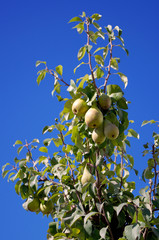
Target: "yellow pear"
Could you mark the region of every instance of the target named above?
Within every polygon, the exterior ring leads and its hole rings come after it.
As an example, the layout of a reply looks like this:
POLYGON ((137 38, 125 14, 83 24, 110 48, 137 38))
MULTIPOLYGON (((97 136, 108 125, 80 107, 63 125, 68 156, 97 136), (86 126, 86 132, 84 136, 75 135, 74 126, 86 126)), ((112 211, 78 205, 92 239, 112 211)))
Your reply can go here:
POLYGON ((76 99, 73 104, 72 107, 72 112, 76 115, 80 117, 84 116, 89 107, 87 106, 86 102, 82 99, 78 98, 80 99, 76 99))
POLYGON ((106 136, 104 134, 104 127, 102 123, 99 127, 94 129, 92 133, 92 138, 95 143, 100 144, 104 142, 106 138, 106 136))
POLYGON ((50 200, 44 203, 41 203, 40 205, 40 209, 43 214, 47 214, 47 215, 51 213, 53 210, 53 206, 54 208, 53 202, 50 200))
POLYGON ((81 180, 82 185, 86 184, 84 183, 92 182, 93 183, 95 181, 92 175, 88 170, 86 166, 84 169, 84 170, 81 180))
POLYGON ((99 126, 103 123, 103 115, 101 111, 96 107, 92 107, 86 112, 85 117, 85 122, 88 127, 93 128, 97 128, 99 126))
POLYGON ((29 202, 28 206, 28 210, 32 212, 38 212, 40 209, 40 203, 38 199, 39 198, 35 198, 30 202, 29 202))
POLYGON ((102 93, 100 97, 99 96, 99 100, 98 100, 100 105, 102 109, 106 110, 110 108, 111 104, 111 98, 107 95, 103 93, 102 93))
POLYGON ((113 140, 117 138, 119 134, 119 130, 117 126, 106 119, 104 121, 104 133, 106 137, 107 138, 111 140, 113 140))

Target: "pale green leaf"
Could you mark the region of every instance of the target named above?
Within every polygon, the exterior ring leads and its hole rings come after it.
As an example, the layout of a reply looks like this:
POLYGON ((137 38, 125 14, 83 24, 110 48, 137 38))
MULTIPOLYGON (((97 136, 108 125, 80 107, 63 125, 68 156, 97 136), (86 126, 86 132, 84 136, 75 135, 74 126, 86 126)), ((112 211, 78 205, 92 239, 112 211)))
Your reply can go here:
POLYGON ((48 153, 48 149, 45 147, 41 147, 40 146, 39 151, 42 152, 48 153))
POLYGON ((63 72, 63 66, 62 65, 58 65, 56 68, 56 72, 60 75, 62 76, 63 72))

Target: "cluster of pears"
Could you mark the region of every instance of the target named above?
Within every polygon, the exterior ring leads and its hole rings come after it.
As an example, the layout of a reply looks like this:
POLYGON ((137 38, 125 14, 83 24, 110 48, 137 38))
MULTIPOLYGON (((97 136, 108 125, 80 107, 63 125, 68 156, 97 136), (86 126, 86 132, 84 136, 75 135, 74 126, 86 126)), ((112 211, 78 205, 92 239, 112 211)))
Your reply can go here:
POLYGON ((51 213, 53 210, 54 206, 52 201, 51 200, 47 201, 43 202, 45 203, 40 203, 39 199, 38 198, 34 198, 33 200, 29 202, 28 206, 28 210, 32 212, 37 212, 37 213, 41 211, 42 213, 47 215, 51 213))
MULTIPOLYGON (((87 104, 84 100, 84 99, 79 98, 77 99, 76 99, 72 106, 72 111, 76 116, 85 118, 85 122, 88 127, 94 129, 92 133, 92 138, 94 142, 98 144, 102 144, 105 140, 107 138, 111 140, 113 140, 117 138, 119 134, 119 130, 117 126, 106 119, 104 119, 103 114, 100 110, 96 105, 89 108, 87 104)), ((98 101, 100 108, 104 111, 109 109, 111 105, 111 98, 107 95, 103 93, 99 97, 98 101)))

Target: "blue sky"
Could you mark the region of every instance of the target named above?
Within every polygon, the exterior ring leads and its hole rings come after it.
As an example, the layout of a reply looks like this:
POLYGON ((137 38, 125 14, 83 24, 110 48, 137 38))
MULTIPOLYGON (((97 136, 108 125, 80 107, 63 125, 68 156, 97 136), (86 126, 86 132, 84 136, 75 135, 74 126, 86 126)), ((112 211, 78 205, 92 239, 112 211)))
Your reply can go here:
MULTIPOLYGON (((49 67, 54 68, 61 63, 64 67, 65 78, 67 82, 74 78, 73 69, 78 65, 77 54, 78 50, 85 42, 84 36, 77 34, 76 30, 71 29, 73 25, 67 23, 71 18, 80 14, 84 11, 89 15, 95 13, 99 13, 103 16, 100 24, 105 26, 109 24, 113 26, 118 25, 123 29, 123 35, 126 47, 130 51, 129 58, 121 51, 121 58, 120 71, 128 75, 129 83, 124 95, 131 103, 129 107, 129 119, 133 119, 135 122, 132 127, 140 134, 140 140, 132 140, 132 147, 131 152, 135 159, 135 167, 142 172, 146 163, 146 158, 143 158, 141 153, 143 150, 142 145, 146 142, 151 140, 152 131, 156 129, 151 126, 140 127, 143 120, 148 120, 152 119, 159 120, 158 95, 159 84, 158 69, 159 62, 158 58, 159 54, 159 47, 158 42, 159 34, 158 30, 159 18, 158 10, 159 4, 158 0, 146 1, 128 1, 124 0, 120 1, 116 0, 112 1, 100 0, 96 1, 92 0, 76 2, 72 0, 68 1, 53 1, 49 0, 43 1, 22 1, 18 0, 12 1, 8 0, 1 2, 0 15, 0 30, 1 34, 0 47, 1 92, 0 97, 1 121, 1 136, 0 140, 1 156, 1 160, 0 167, 7 162, 12 162, 16 155, 16 151, 13 147, 13 143, 18 139, 31 141, 34 138, 45 139, 42 135, 42 130, 44 126, 53 124, 55 117, 57 117, 62 106, 58 107, 56 98, 51 96, 51 92, 53 85, 53 80, 51 77, 41 83, 38 88, 36 81, 37 71, 35 67, 35 61, 40 60, 47 61, 49 67)), ((45 217, 27 212, 22 208, 22 201, 15 193, 13 183, 9 183, 1 178, 0 180, 1 190, 0 207, 1 205, 1 240, 8 240, 12 239, 19 240, 46 239, 46 232, 48 227, 49 219, 45 217)), ((138 189, 141 184, 138 180, 136 180, 138 189)), ((123 87, 122 83, 119 84, 123 87)))

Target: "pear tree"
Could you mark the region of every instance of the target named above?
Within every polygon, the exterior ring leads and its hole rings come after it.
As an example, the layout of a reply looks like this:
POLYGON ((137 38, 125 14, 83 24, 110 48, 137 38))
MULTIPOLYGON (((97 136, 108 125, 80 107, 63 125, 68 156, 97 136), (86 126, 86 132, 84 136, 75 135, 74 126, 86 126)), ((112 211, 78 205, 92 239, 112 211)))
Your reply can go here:
MULTIPOLYGON (((79 64, 74 70, 74 80, 67 82, 64 78, 62 64, 50 69, 45 61, 36 61, 36 67, 40 68, 36 83, 42 85, 42 81, 47 75, 54 79, 54 87, 51 94, 56 94, 57 98, 63 109, 51 126, 45 126, 42 133, 51 136, 44 139, 42 143, 36 138, 30 141, 17 140, 14 145, 17 149, 17 155, 12 163, 6 163, 2 169, 2 176, 15 183, 15 191, 23 199, 23 208, 32 213, 41 214, 52 217, 47 233, 47 240, 104 240, 159 240, 159 133, 153 133, 153 143, 145 143, 143 155, 149 156, 147 167, 143 172, 142 179, 145 183, 145 188, 141 189, 138 195, 134 194, 135 182, 129 180, 129 175, 134 171, 137 176, 138 172, 134 167, 134 157, 128 153, 131 146, 131 137, 139 138, 138 134, 131 126, 132 121, 128 117, 129 102, 123 94, 128 84, 128 77, 119 70, 120 57, 116 53, 116 48, 120 49, 128 55, 128 51, 125 47, 122 30, 119 26, 99 26, 101 15, 96 13, 89 17, 84 11, 82 15, 71 18, 70 23, 85 40, 85 44, 81 46, 77 54, 79 64), (79 68, 83 69, 82 76, 76 78, 79 68), (55 152, 49 153, 51 143, 56 148, 55 152), (120 82, 116 85, 113 81, 120 82)), ((148 123, 158 124, 157 120, 143 121, 143 126, 148 123)))

